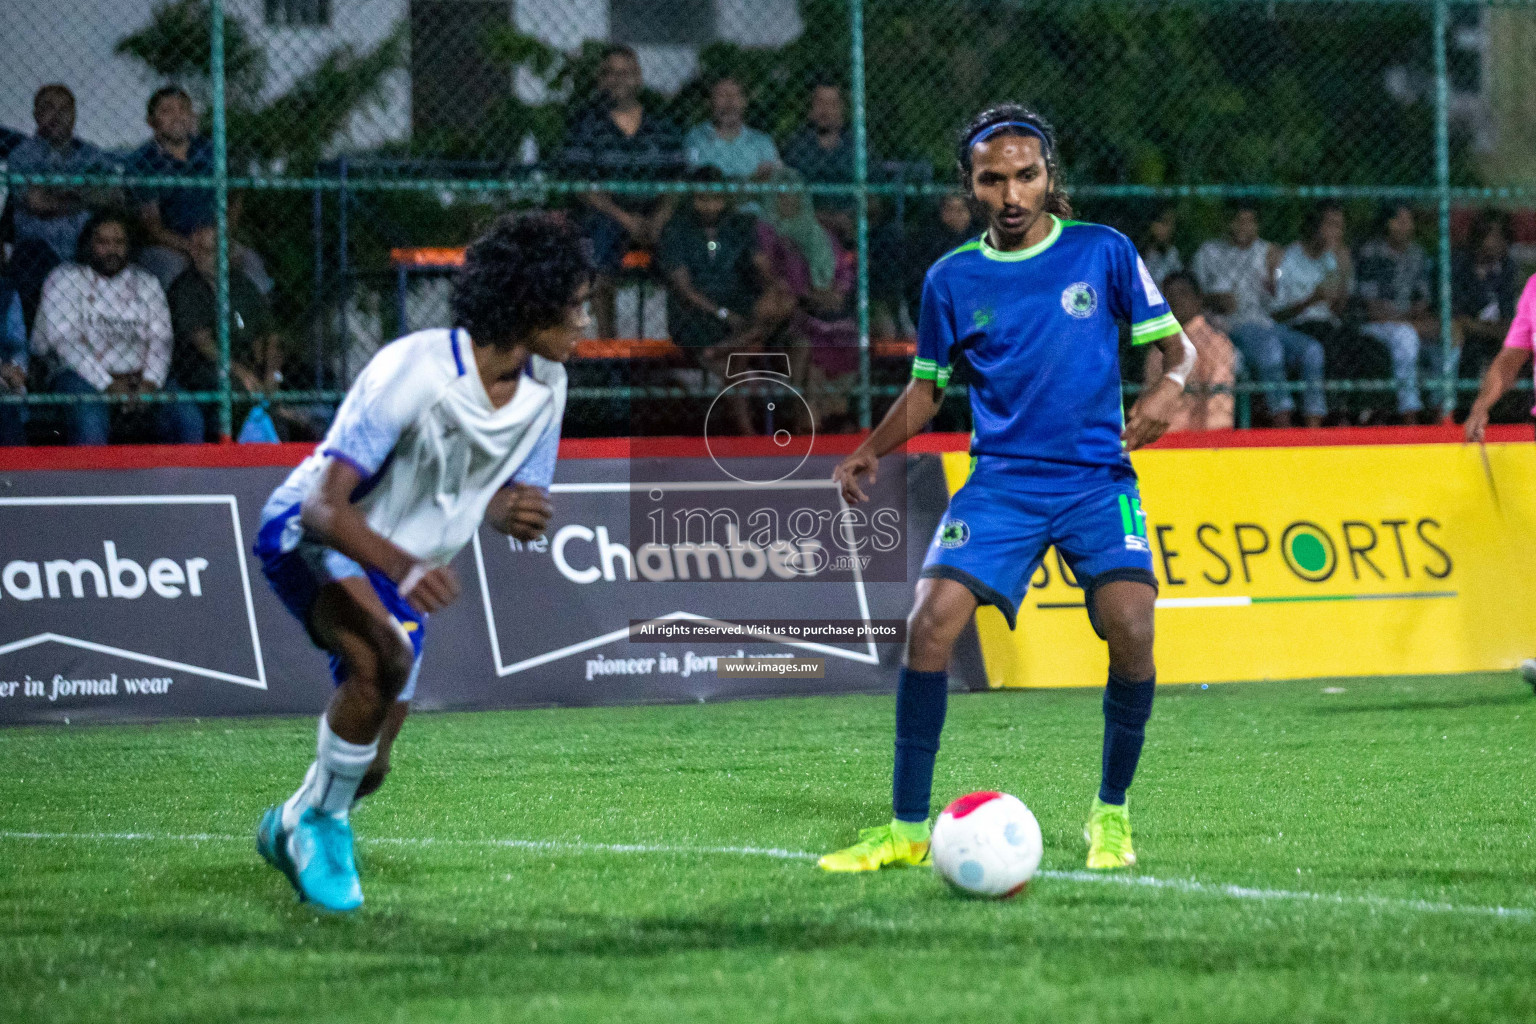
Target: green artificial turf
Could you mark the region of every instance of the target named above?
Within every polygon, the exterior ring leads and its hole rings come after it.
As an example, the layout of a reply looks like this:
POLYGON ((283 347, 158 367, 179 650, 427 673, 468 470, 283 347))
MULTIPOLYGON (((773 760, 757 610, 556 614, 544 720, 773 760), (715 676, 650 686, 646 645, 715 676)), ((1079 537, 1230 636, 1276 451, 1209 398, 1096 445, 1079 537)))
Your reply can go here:
POLYGON ((1536 878, 1533 863, 1536 699, 1513 674, 1165 688, 1160 692, 1131 805, 1141 863, 1131 884, 1082 877, 1082 821, 1096 784, 1101 718, 1095 690, 975 694, 953 698, 934 792, 939 801, 982 787, 1013 791, 1034 809, 1045 833, 1045 876, 1009 904, 960 900, 923 869, 826 877, 808 859, 707 849, 744 846, 815 854, 887 818, 892 699, 857 697, 638 708, 419 716, 407 724, 388 786, 354 816, 368 903, 351 918, 324 918, 296 903, 285 881, 257 858, 249 838, 260 810, 292 790, 312 754, 313 723, 296 719, 0 731, 0 1020, 9 1021, 737 1021, 1356 1021, 1536 1019, 1536 878))

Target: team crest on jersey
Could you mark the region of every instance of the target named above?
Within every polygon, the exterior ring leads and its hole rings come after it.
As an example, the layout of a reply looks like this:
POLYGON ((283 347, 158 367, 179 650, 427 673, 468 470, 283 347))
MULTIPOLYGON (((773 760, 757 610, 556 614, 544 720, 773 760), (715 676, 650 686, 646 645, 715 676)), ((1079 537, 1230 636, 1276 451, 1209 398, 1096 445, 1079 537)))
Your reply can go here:
POLYGON ((946 519, 939 531, 938 538, 938 543, 941 548, 948 549, 959 548, 968 542, 970 534, 969 526, 962 520, 956 519, 946 519))
POLYGON ((1061 303, 1064 310, 1074 318, 1083 319, 1089 317, 1096 311, 1098 302, 1095 290, 1087 282, 1078 282, 1069 286, 1062 292, 1061 303))
POLYGON ((973 325, 978 329, 986 329, 992 322, 995 315, 993 310, 989 307, 985 307, 976 309, 973 314, 973 325))

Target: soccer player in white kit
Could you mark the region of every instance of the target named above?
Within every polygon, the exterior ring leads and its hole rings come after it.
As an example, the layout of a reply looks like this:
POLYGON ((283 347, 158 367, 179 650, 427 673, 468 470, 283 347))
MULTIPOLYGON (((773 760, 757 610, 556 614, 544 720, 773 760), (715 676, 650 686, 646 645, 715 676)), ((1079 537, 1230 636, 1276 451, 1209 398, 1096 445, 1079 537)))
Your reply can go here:
POLYGON ((568 385, 563 364, 584 332, 592 269, 577 233, 559 216, 504 217, 469 248, 451 298, 455 327, 416 332, 385 346, 370 361, 346 396, 324 441, 271 496, 264 508, 255 549, 271 587, 330 658, 337 689, 319 724, 316 757, 295 794, 263 814, 257 830, 258 851, 290 880, 301 899, 333 911, 353 910, 363 902, 348 815, 355 798, 381 783, 392 741, 414 692, 428 616, 456 600, 460 587, 448 563, 484 523, 502 532, 527 538, 540 534, 551 516, 546 493, 554 468, 568 385))

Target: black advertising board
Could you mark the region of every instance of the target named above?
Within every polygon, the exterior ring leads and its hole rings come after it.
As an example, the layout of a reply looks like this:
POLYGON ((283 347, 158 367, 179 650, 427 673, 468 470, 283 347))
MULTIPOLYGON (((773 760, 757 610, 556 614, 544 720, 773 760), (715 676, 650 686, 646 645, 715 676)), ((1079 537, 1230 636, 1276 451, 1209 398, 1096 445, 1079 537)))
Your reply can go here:
MULTIPOLYGON (((842 505, 826 482, 834 457, 812 456, 783 481, 732 484, 708 458, 648 463, 631 458, 562 458, 553 490, 556 515, 544 539, 522 544, 485 528, 453 564, 465 588, 460 602, 430 620, 416 704, 431 710, 684 701, 891 690, 901 644, 824 636, 767 640, 749 631, 738 641, 630 637, 631 623, 778 621, 846 626, 904 619, 924 548, 944 508, 945 493, 938 455, 888 458, 886 506, 894 509, 879 551, 850 558, 835 541, 842 505), (785 655, 823 659, 821 678, 720 678, 718 658, 785 655), (830 554, 813 574, 787 572, 784 562, 819 546, 830 554), (720 546, 687 528, 741 513, 720 546), (672 538, 654 528, 669 521, 680 528, 672 538), (753 531, 765 510, 775 528, 753 531)), ((0 724, 316 712, 331 690, 325 659, 268 588, 250 548, 264 501, 289 470, 285 464, 0 470, 0 724)), ((974 636, 966 636, 956 668, 957 685, 984 686, 974 636)), ((227 449, 209 461, 238 462, 242 451, 227 449)))

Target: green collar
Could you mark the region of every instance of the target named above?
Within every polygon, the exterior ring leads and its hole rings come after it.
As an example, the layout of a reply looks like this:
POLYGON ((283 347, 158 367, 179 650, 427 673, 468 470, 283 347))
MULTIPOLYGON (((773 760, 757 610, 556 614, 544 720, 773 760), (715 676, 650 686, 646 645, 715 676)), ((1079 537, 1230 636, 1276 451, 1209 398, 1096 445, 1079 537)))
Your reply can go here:
POLYGON ((1051 218, 1052 224, 1051 230, 1041 242, 1022 250, 1014 251, 1000 251, 989 245, 988 238, 989 231, 985 231, 980 239, 980 249, 984 257, 992 260, 1004 262, 1017 262, 1026 260, 1040 254, 1056 242, 1063 229, 1062 221, 1053 214, 1046 214, 1051 218))

